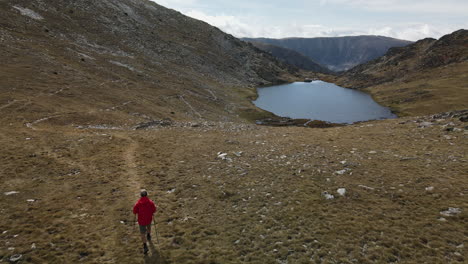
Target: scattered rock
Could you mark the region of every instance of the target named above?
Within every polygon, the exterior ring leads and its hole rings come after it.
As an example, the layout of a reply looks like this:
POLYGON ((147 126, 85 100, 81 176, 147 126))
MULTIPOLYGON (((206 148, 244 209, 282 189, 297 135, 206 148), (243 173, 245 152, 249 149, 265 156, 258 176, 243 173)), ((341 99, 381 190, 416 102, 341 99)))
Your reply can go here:
POLYGON ((325 191, 323 193, 322 191, 322 196, 327 200, 331 200, 335 198, 334 196, 325 191))
POLYGON ((4 194, 8 196, 20 193, 16 191, 11 191, 9 192, 5 192, 4 194))
POLYGON ((20 254, 16 254, 12 256, 11 256, 9 260, 10 262, 14 263, 19 261, 22 257, 22 255, 20 254))
POLYGON ((144 129, 156 126, 161 126, 163 127, 170 126, 174 123, 173 122, 171 119, 167 118, 160 120, 155 120, 148 122, 141 123, 137 124, 134 128, 136 130, 144 129))
POLYGON ((216 154, 218 155, 217 158, 223 160, 230 162, 232 162, 232 159, 226 156, 228 155, 227 153, 219 152, 216 154))
POLYGON ((345 168, 345 169, 337 171, 335 171, 335 174, 342 175, 351 170, 349 168, 345 168))
POLYGON ((433 123, 429 122, 421 122, 418 127, 420 128, 424 128, 429 127, 433 125, 433 123))
POLYGON ((29 17, 36 20, 43 20, 44 18, 40 15, 34 11, 30 9, 21 7, 22 6, 18 6, 14 5, 16 6, 12 6, 21 13, 21 15, 29 17))
POLYGON ((449 207, 448 210, 445 211, 441 211, 440 214, 446 216, 454 216, 459 214, 463 211, 459 208, 457 208, 449 207))
POLYGON ((368 190, 375 190, 375 188, 366 186, 364 185, 358 185, 358 187, 368 190))
POLYGON ((400 157, 400 161, 404 161, 415 160, 419 158, 417 157, 402 157, 401 159, 400 157))
POLYGON ((339 188, 338 190, 337 188, 337 193, 342 196, 345 196, 346 190, 345 188, 339 188))

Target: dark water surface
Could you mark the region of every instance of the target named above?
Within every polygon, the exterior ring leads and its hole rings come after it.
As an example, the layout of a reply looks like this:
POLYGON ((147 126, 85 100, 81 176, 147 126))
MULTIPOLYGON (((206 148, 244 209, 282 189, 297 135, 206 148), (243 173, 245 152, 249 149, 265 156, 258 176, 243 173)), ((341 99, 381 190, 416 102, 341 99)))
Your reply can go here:
POLYGON ((350 123, 369 120, 395 118, 396 116, 387 108, 380 105, 374 101, 370 95, 360 91, 343 88, 331 83, 320 81, 314 81, 310 83, 296 82, 296 83, 260 88, 257 89, 259 96, 253 103, 258 107, 283 117, 312 119, 326 121, 334 123, 350 123))

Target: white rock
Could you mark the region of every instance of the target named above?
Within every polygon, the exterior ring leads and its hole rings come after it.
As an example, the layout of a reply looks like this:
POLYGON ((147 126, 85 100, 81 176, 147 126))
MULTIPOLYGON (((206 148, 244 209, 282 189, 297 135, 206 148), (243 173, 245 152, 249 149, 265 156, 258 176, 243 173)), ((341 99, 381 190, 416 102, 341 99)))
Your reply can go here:
POLYGON ((432 186, 428 186, 430 187, 426 187, 425 190, 430 192, 431 191, 435 190, 434 189, 434 187, 432 186))
POLYGON ((13 263, 19 261, 22 257, 22 255, 20 254, 16 254, 10 257, 9 261, 13 263))
POLYGON ((369 190, 375 190, 375 188, 366 186, 364 185, 358 185, 358 187, 369 190))
POLYGON ((370 151, 367 153, 372 154, 376 154, 378 152, 376 151, 370 151))
POLYGON ((443 217, 439 217, 441 218, 438 218, 438 221, 444 222, 448 221, 443 217))
POLYGON ((350 169, 349 168, 345 168, 345 169, 339 171, 335 171, 335 174, 342 175, 349 171, 350 169))
POLYGON ((338 190, 337 188, 337 193, 342 196, 345 196, 346 190, 345 188, 339 188, 338 190))
POLYGON ((173 193, 177 190, 174 188, 166 192, 169 193, 167 194, 173 193))
POLYGON ((217 158, 222 159, 224 160, 228 154, 227 153, 219 152, 216 154, 218 155, 217 158))
POLYGON ((17 194, 20 192, 15 191, 12 191, 8 192, 3 193, 8 196, 11 195, 17 194))
POLYGON ((322 193, 322 197, 323 195, 326 200, 330 200, 334 199, 334 196, 325 191, 325 192, 322 193))
POLYGON ((348 162, 345 160, 340 162, 340 163, 344 165, 348 162))
POLYGON ((448 210, 445 211, 441 211, 440 214, 446 216, 454 216, 459 214, 463 211, 459 208, 457 208, 449 207, 448 210))
POLYGON ((432 123, 428 122, 424 122, 420 123, 419 127, 422 128, 429 127, 433 125, 432 123))
POLYGON ((35 199, 28 199, 25 201, 30 202, 35 202, 37 200, 35 199))
POLYGON ((22 6, 13 6, 13 8, 17 9, 21 14, 22 15, 29 17, 36 20, 43 20, 44 18, 40 15, 34 11, 30 9, 21 7, 22 6))
POLYGON ((240 152, 234 152, 234 153, 237 157, 241 157, 243 153, 243 151, 238 151, 240 152))
POLYGON ((32 243, 31 248, 32 249, 36 249, 37 248, 35 243, 32 243))

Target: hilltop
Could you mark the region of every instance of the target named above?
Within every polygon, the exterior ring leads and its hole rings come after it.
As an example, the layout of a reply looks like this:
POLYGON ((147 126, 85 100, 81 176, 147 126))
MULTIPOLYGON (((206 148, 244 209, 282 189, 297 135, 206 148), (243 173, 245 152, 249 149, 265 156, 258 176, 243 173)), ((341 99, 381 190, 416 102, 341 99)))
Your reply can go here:
POLYGON ((389 48, 405 46, 413 42, 380 36, 348 36, 346 37, 330 37, 308 38, 288 38, 280 39, 258 38, 243 38, 247 41, 260 42, 290 49, 298 52, 318 63, 329 68, 330 70, 339 72, 347 70, 359 64, 364 63, 381 56, 387 52, 389 48))
POLYGON ((249 99, 255 96, 255 87, 301 78, 301 72, 279 61, 267 53, 202 22, 144 0, 89 1, 85 0, 11 0, 0 2, 0 53, 3 59, 0 74, 0 212, 0 262, 23 263, 400 263, 466 263, 467 176, 467 111, 415 116, 321 129, 257 126, 251 120, 269 114, 254 108, 249 99), (156 221, 158 236, 154 233, 149 255, 144 256, 131 209, 138 197, 140 188, 146 188, 159 206, 156 221))

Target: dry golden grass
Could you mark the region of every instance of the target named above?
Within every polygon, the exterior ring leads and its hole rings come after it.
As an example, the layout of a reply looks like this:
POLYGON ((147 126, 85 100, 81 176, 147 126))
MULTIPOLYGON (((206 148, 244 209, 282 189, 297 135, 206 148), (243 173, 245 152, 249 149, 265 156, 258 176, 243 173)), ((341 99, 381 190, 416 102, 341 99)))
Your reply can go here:
POLYGON ((406 76, 404 78, 394 82, 390 82, 380 85, 370 87, 364 90, 371 94, 378 102, 390 107, 400 115, 421 115, 433 113, 437 113, 454 110, 462 110, 468 108, 468 61, 463 63, 451 64, 447 66, 437 68, 432 70, 406 76))
POLYGON ((36 125, 35 130, 14 125, 0 129, 2 183, 0 231, 9 231, 0 235, 0 259, 5 260, 14 253, 22 254, 25 263, 280 263, 464 263, 467 257, 464 246, 467 242, 467 188, 466 131, 446 132, 442 126, 450 122, 461 128, 466 125, 456 120, 443 120, 432 127, 420 128, 408 118, 367 123, 344 127, 323 129, 259 127, 240 123, 214 123, 210 125, 159 128, 146 131, 76 129, 46 121, 36 125), (132 222, 131 208, 136 199, 139 187, 146 187, 161 209, 156 218, 161 245, 153 244, 149 257, 142 256, 138 234, 132 222), (462 208, 462 214, 440 220, 440 212, 450 207, 462 208), (216 158, 219 151, 227 153, 232 162, 216 158), (321 194, 325 190, 337 197, 326 201, 321 194), (342 198, 335 192, 339 188, 346 188, 346 195, 342 198), (17 195, 5 196, 6 191, 19 191, 17 195), (342 175, 335 173, 345 168, 351 169, 342 175), (425 191, 428 186, 434 186, 434 191, 425 191), (239 157, 233 153, 243 151, 239 157), (26 199, 38 199, 30 203, 26 199))

